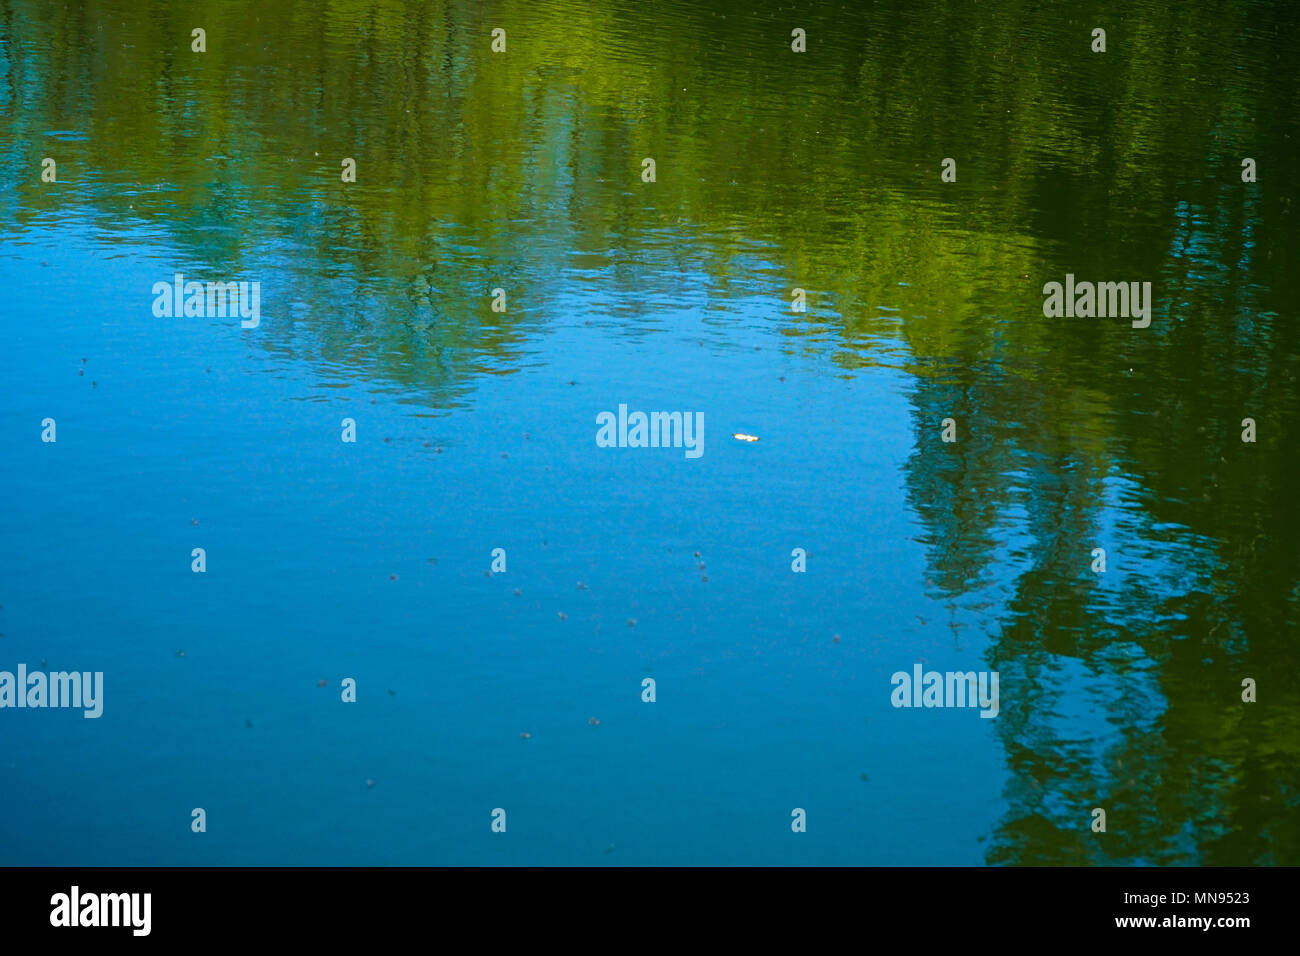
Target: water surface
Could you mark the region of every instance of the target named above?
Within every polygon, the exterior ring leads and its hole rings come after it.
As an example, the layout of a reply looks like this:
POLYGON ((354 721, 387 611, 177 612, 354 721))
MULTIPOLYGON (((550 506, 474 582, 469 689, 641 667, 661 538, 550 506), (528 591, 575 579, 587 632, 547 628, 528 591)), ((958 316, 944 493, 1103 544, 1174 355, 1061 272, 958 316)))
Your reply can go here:
POLYGON ((0 712, 0 862, 12 864, 1300 864, 1298 417, 1297 16, 1288 2, 953 4, 921 0, 790 8, 725 0, 302 3, 0 2, 0 274, 5 347, 0 350, 0 666, 104 671, 104 717, 27 709, 0 712), (919 661, 936 670, 1000 672, 1000 711, 892 708, 890 675, 919 661), (261 282, 261 320, 154 317, 152 286, 175 275, 261 282), (1042 285, 1071 273, 1085 281, 1151 281, 1154 320, 1044 318, 1042 285), (619 407, 704 413, 704 451, 597 448, 595 415, 619 407), (506 549, 507 572, 489 574, 492 549, 506 549), (1107 833, 1091 832, 1092 807, 1107 809, 1107 833), (791 809, 807 810, 807 833, 791 833, 791 809), (57 183, 41 182, 42 158, 57 160, 57 183), (507 809, 507 834, 489 829, 495 807, 507 809), (44 418, 57 420, 57 443, 39 441, 44 418))

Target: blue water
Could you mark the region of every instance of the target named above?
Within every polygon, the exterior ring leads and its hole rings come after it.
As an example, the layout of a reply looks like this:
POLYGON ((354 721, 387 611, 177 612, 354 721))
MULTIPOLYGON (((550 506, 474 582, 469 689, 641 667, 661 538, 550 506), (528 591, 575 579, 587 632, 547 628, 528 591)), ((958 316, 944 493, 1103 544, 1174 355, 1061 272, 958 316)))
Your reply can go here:
POLYGON ((1282 864, 1298 862, 1300 548, 1297 228, 1290 187, 1300 174, 1293 90, 1300 57, 1293 3, 1231 0, 1195 11, 1149 1, 973 5, 897 0, 783 11, 723 0, 337 1, 329 3, 8 0, 0 28, 0 671, 103 671, 103 713, 0 707, 0 864, 1282 864), (1064 278, 1152 282, 1152 322, 1045 316, 1042 288, 1064 278), (261 321, 155 316, 153 287, 179 272, 194 280, 260 282, 261 321), (892 707, 892 674, 925 670, 1000 673, 1000 710, 892 707), (622 407, 703 415, 703 450, 599 447, 596 416, 622 407), (205 21, 208 50, 191 50, 187 24, 205 21), (489 47, 498 19, 510 32, 508 53, 489 47), (1090 49, 1093 23, 1110 31, 1106 53, 1090 49), (791 27, 807 29, 807 53, 791 49, 791 27))
POLYGON ((889 675, 921 656, 940 669, 983 670, 979 630, 949 631, 946 611, 915 591, 925 565, 899 472, 912 450, 906 379, 898 371, 846 378, 822 362, 782 354, 779 318, 757 292, 728 301, 728 347, 712 346, 708 291, 635 337, 585 304, 582 278, 557 273, 552 324, 516 344, 527 360, 513 375, 480 374, 453 408, 431 412, 345 364, 297 362, 263 346, 288 310, 263 288, 262 327, 245 331, 232 319, 154 319, 150 287, 169 277, 177 257, 144 234, 55 223, 4 248, 9 338, 0 366, 9 396, 0 417, 6 439, 3 660, 105 673, 104 717, 35 709, 6 711, 0 844, 9 864, 355 864, 980 863, 981 821, 995 820, 1003 771, 990 723, 971 710, 911 712, 889 706, 889 675), (704 456, 690 461, 680 449, 598 449, 595 414, 619 406, 704 412, 704 456), (507 572, 487 575, 495 547, 506 549, 507 572), (57 443, 38 440, 45 416, 57 420, 57 443), (206 549, 207 573, 190 571, 193 547, 206 549), (341 442, 341 419, 357 421, 357 443, 341 442), (792 548, 807 550, 807 573, 792 573, 792 548), (808 832, 791 832, 792 809, 807 810, 808 832), (190 832, 194 807, 207 811, 207 833, 190 832), (357 702, 341 701, 342 678, 357 680, 357 702), (507 810, 506 834, 489 829, 494 808, 507 810), (641 701, 642 678, 656 680, 656 702, 641 701))

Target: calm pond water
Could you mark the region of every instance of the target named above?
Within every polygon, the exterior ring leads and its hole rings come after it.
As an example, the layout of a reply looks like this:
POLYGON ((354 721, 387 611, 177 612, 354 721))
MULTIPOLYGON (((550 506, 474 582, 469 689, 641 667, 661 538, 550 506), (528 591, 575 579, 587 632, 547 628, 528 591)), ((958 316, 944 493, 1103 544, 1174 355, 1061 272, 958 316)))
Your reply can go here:
POLYGON ((786 7, 723 0, 290 3, 0 0, 0 267, 4 344, 0 352, 0 669, 103 671, 103 711, 0 709, 0 862, 11 864, 1300 864, 1300 507, 1298 499, 1300 12, 1291 2, 953 4, 924 0, 786 7), (999 672, 1000 710, 893 707, 891 674, 924 669, 999 672), (596 416, 619 408, 703 414, 703 450, 598 447, 596 416), (260 283, 260 325, 225 317, 155 315, 153 288, 174 277, 260 283), (1150 281, 1150 327, 1119 317, 1045 317, 1044 284, 1150 281))

